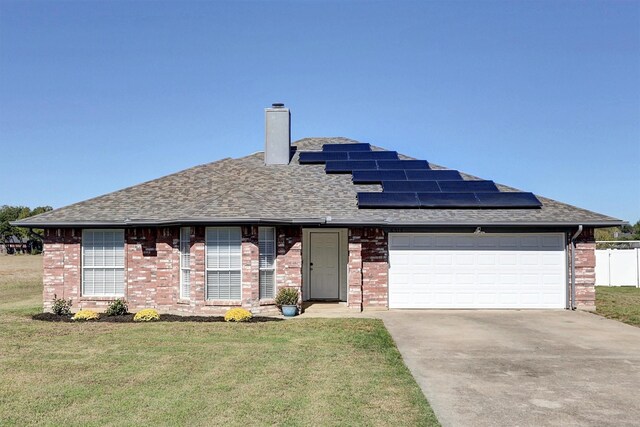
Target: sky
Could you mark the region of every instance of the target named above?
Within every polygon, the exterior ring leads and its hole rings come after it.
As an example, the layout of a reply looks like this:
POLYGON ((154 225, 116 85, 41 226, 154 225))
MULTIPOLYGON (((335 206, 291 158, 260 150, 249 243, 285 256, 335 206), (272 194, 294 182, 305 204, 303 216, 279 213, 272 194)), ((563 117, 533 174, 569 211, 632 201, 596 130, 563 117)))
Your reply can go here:
POLYGON ((0 182, 0 204, 60 207, 221 158, 246 156, 264 148, 264 107, 283 101, 292 111, 292 139, 316 136, 345 136, 631 222, 640 221, 640 2, 592 1, 317 2, 311 1, 286 2, 18 1, 0 0, 0 146, 4 172, 0 182))

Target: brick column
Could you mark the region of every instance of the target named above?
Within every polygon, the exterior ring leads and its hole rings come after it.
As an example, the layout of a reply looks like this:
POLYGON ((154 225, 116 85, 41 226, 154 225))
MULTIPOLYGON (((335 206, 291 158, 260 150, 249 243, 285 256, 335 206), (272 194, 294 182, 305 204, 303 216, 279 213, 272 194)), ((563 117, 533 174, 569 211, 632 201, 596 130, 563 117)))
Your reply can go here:
POLYGON ((180 265, 179 248, 179 227, 164 227, 157 229, 156 248, 156 268, 157 304, 158 308, 168 311, 176 309, 177 302, 179 298, 180 279, 179 270, 180 265))
POLYGON ((193 228, 194 234, 191 239, 190 260, 190 278, 191 282, 190 299, 196 306, 202 307, 205 302, 205 268, 206 264, 205 257, 205 227, 199 226, 193 228))
POLYGON ((388 252, 387 235, 382 228, 366 228, 363 230, 362 243, 362 297, 363 309, 384 309, 388 308, 388 252))
POLYGON ((362 279, 362 252, 361 229, 350 229, 348 239, 348 272, 347 276, 348 296, 348 307, 362 312, 363 304, 362 279))
POLYGON ((250 311, 254 311, 259 308, 259 257, 258 234, 258 227, 254 226, 242 226, 242 288, 241 293, 242 307, 250 311))
POLYGON ((578 309, 593 311, 595 308, 595 245, 594 229, 590 228, 585 228, 581 234, 576 240, 575 269, 575 279, 576 305, 578 309))
POLYGON ((276 228, 277 240, 276 280, 276 294, 279 289, 285 287, 294 288, 299 291, 299 304, 302 300, 302 231, 301 227, 280 227, 276 228))

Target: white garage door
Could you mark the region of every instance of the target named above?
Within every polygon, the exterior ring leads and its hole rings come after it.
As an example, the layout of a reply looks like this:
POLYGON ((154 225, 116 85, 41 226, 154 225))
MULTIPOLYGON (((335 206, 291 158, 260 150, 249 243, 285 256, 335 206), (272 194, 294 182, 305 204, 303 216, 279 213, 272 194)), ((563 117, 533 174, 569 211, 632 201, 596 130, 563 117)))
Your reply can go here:
POLYGON ((389 308, 564 308, 566 297, 566 264, 564 235, 560 233, 530 234, 461 234, 389 233, 389 308))

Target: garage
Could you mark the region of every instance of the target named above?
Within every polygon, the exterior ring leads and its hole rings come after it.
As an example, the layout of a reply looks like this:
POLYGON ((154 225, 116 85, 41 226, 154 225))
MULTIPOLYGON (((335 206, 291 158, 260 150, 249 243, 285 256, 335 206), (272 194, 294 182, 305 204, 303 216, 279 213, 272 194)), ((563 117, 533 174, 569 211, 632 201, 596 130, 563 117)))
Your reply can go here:
POLYGON ((565 308, 567 292, 567 261, 563 233, 516 234, 470 233, 460 234, 438 233, 389 233, 389 308, 501 308, 508 309, 521 308, 538 309, 565 308))

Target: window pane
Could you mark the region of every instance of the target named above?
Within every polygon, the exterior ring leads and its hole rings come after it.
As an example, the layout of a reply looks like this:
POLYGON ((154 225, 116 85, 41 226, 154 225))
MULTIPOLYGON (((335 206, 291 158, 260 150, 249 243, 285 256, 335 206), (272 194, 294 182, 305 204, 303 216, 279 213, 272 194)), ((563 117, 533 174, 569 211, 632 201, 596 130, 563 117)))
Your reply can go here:
POLYGON ((275 274, 274 270, 275 266, 276 250, 275 231, 275 227, 259 227, 259 270, 260 268, 259 280, 260 298, 274 298, 275 280, 275 274))
POLYGON ((180 298, 190 298, 190 227, 182 227, 180 231, 180 298))
POLYGON ((206 229, 206 236, 207 288, 206 295, 207 299, 241 299, 241 227, 211 227, 206 229))
POLYGON ((82 258, 83 272, 82 277, 83 295, 92 295, 119 296, 124 295, 124 230, 84 230, 82 242, 82 258))
POLYGON ((240 271, 207 271, 207 299, 230 299, 237 300, 241 299, 241 294, 240 271))
POLYGON ((274 298, 274 270, 261 270, 259 276, 260 294, 260 298, 274 298))

